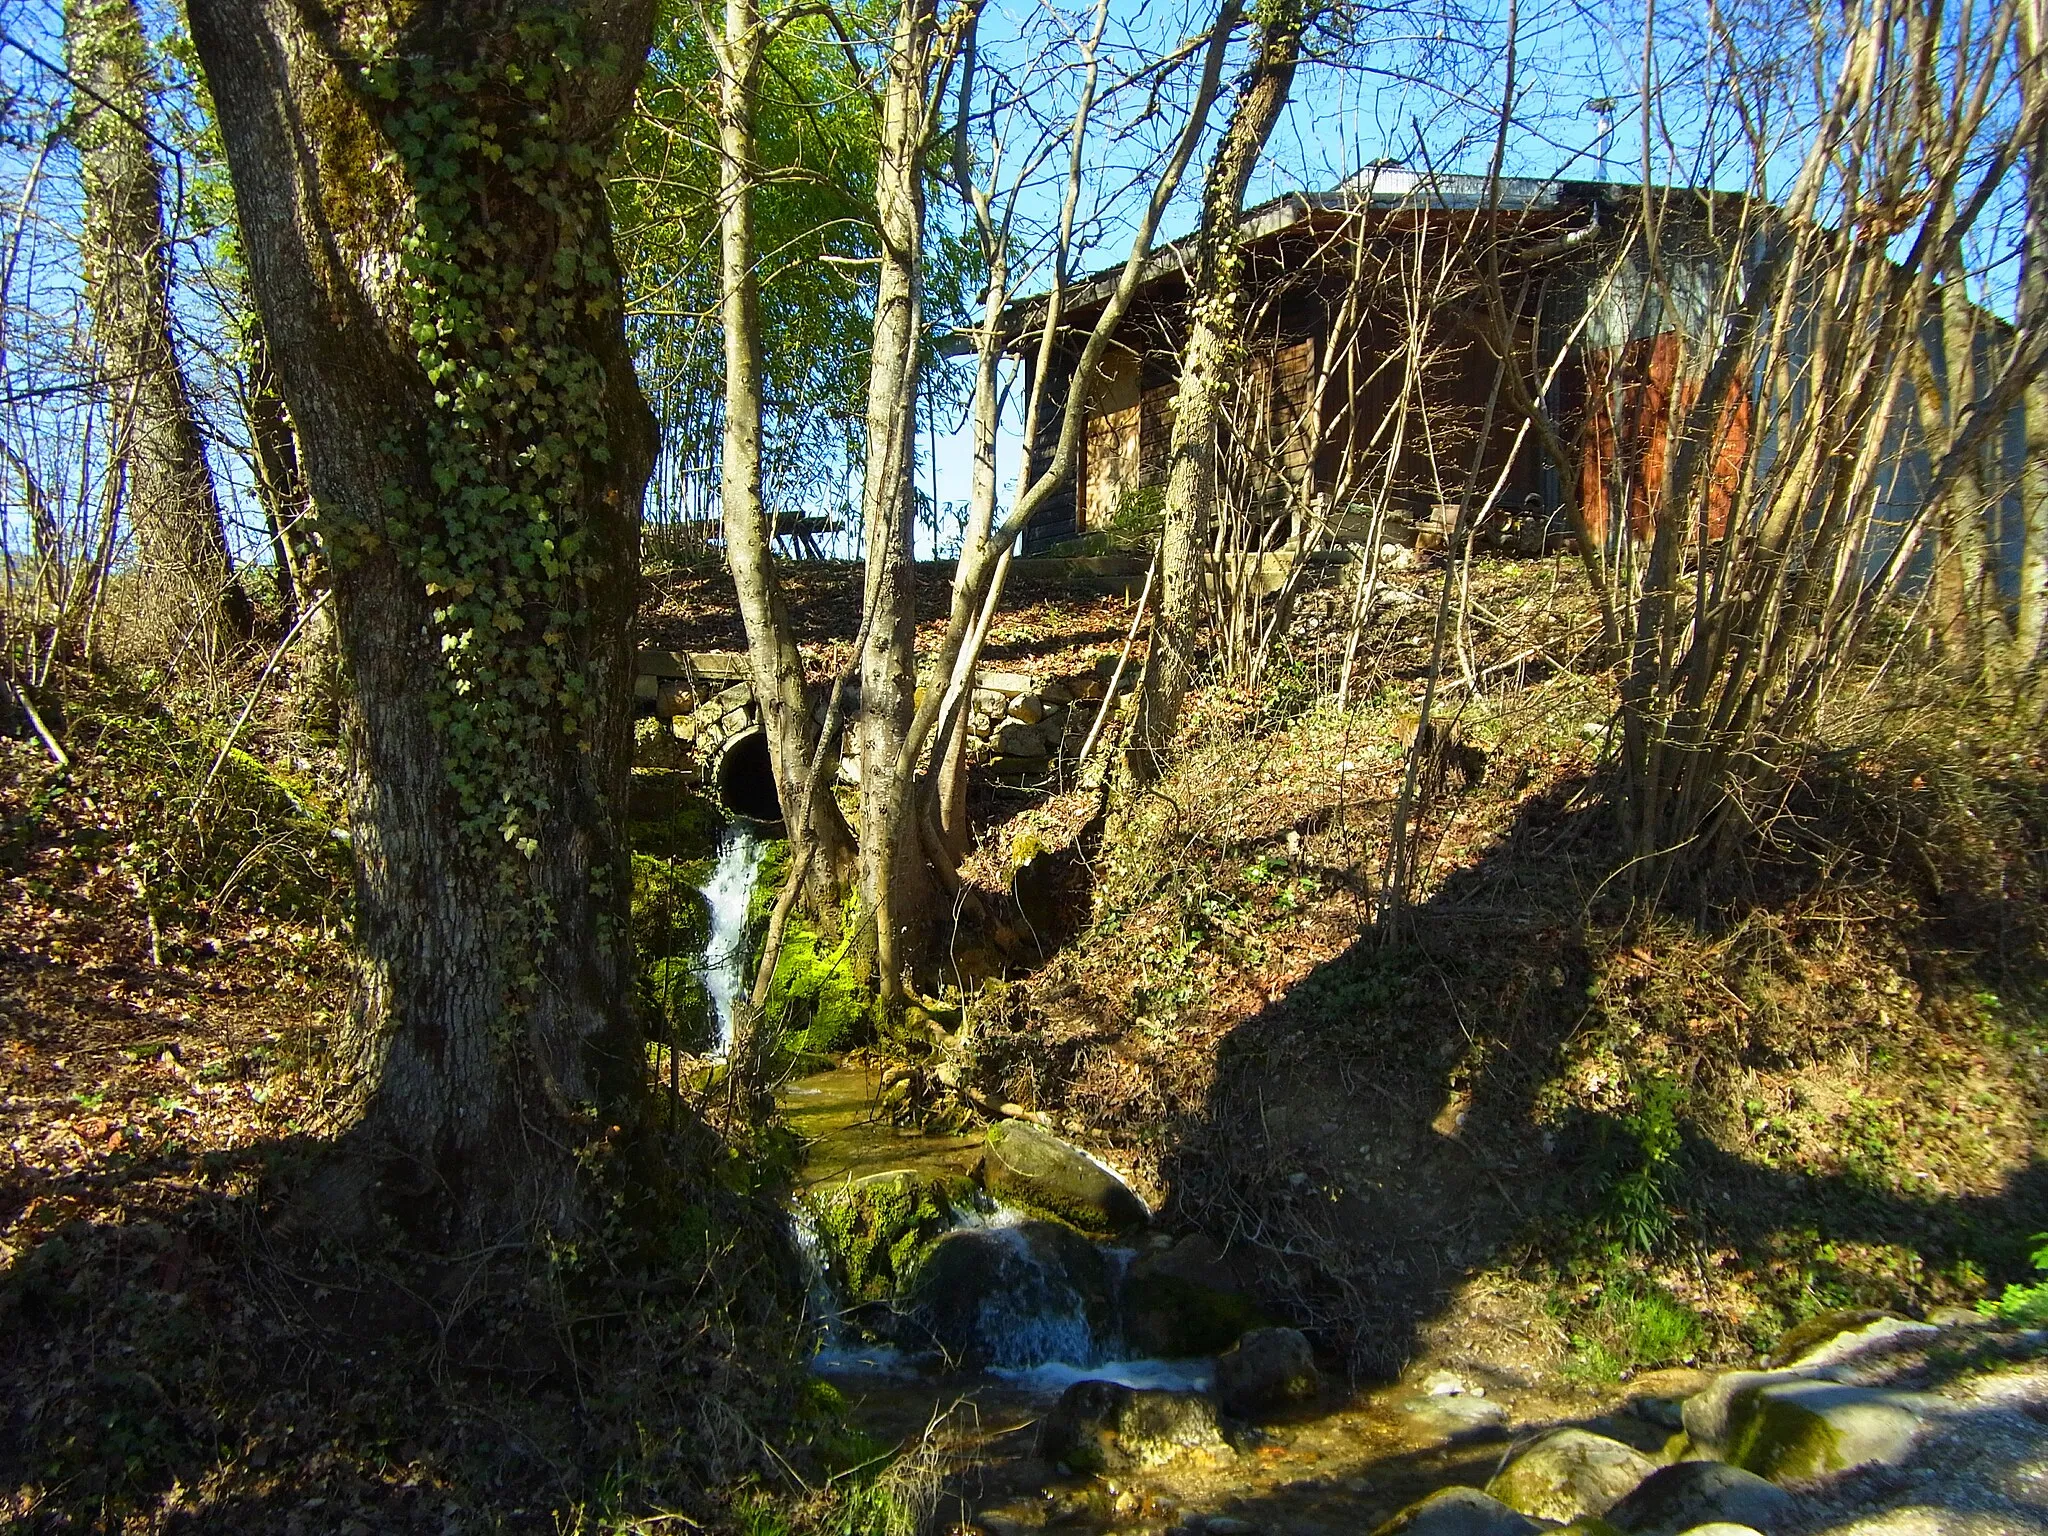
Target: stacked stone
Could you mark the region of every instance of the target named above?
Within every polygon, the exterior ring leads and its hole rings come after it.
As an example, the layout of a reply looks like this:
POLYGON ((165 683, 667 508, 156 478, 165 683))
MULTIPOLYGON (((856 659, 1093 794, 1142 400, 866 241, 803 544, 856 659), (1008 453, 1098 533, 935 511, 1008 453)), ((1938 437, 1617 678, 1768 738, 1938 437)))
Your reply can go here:
MULTIPOLYGON (((1024 780, 1047 777, 1064 751, 1077 750, 1094 718, 1092 702, 1104 697, 1115 658, 1107 655, 1098 662, 1092 674, 1069 680, 1053 679, 1042 682, 1019 672, 982 672, 971 698, 968 722, 969 756, 997 777, 1024 780)), ((1136 687, 1137 667, 1131 667, 1117 686, 1120 697, 1136 687)))

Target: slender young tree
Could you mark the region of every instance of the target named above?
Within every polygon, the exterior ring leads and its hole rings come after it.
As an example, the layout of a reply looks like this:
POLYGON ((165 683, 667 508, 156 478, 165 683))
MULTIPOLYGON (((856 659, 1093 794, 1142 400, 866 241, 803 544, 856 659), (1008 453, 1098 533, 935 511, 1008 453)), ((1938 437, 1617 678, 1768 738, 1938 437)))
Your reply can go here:
POLYGON ((750 668, 785 817, 797 817, 799 806, 813 806, 809 827, 797 826, 795 835, 816 844, 805 860, 817 910, 828 911, 854 873, 855 841, 833 798, 806 794, 807 771, 818 732, 805 699, 804 668, 773 556, 774 521, 763 500, 763 344, 755 202, 760 183, 756 119, 761 68, 772 31, 756 0, 726 0, 722 34, 712 34, 718 65, 718 101, 721 300, 726 364, 721 480, 724 545, 748 639, 750 668))
MULTIPOLYGON (((862 509, 866 549, 864 608, 871 617, 861 663, 860 763, 860 854, 863 897, 873 912, 877 977, 886 1004, 899 988, 905 939, 931 891, 929 868, 911 819, 914 764, 905 752, 915 705, 915 567, 913 555, 916 406, 922 379, 926 157, 952 52, 939 28, 935 0, 900 0, 888 40, 882 72, 876 196, 879 260, 866 430, 862 509)), ((964 25, 978 0, 971 0, 954 21, 964 25)))
POLYGON ((1202 611, 1203 570, 1216 497, 1218 438, 1244 299, 1238 229, 1246 187, 1291 91, 1306 22, 1304 0, 1261 0, 1255 56, 1243 81, 1207 178, 1194 254, 1189 317, 1174 408, 1159 564, 1161 599, 1140 687, 1137 713, 1126 752, 1127 767, 1141 783, 1156 779, 1192 674, 1195 644, 1202 611))
POLYGON ((235 577, 220 508, 172 330, 162 174, 150 133, 152 76, 144 32, 134 0, 70 0, 65 15, 68 62, 77 87, 71 132, 80 151, 84 196, 84 284, 112 393, 131 425, 126 448, 127 512, 134 534, 149 644, 168 658, 213 658, 251 633, 251 606, 235 577))
POLYGON ((392 1208, 427 1240, 465 1245, 575 1227, 592 1212, 580 1157, 598 1138, 642 1124, 643 1044, 631 1014, 625 807, 639 505, 652 457, 652 424, 629 364, 609 230, 603 171, 650 42, 653 0, 314 6, 287 0, 192 0, 191 27, 221 125, 251 277, 316 501, 352 697, 350 803, 363 977, 342 1050, 361 1118, 336 1178, 338 1220, 392 1208))

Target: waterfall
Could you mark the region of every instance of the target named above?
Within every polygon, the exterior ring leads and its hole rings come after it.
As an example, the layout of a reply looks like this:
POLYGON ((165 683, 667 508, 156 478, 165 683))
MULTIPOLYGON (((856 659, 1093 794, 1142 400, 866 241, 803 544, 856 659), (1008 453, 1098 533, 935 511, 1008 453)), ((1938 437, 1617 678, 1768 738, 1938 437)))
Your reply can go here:
POLYGON ((747 942, 748 913, 767 842, 752 822, 734 821, 721 834, 717 858, 710 880, 702 889, 710 907, 710 933, 705 954, 704 982, 713 1006, 717 1031, 716 1055, 724 1056, 732 1044, 735 1000, 747 992, 752 978, 747 975, 750 946, 747 942))

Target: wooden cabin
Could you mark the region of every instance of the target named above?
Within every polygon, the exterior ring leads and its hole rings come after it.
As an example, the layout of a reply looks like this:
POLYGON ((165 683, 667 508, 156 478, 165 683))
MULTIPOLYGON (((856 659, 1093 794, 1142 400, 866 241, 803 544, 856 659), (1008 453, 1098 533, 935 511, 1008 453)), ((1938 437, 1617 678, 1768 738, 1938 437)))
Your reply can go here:
MULTIPOLYGON (((1663 210, 1664 273, 1657 284, 1626 254, 1637 189, 1597 183, 1425 176, 1376 166, 1323 195, 1290 194, 1248 212, 1242 221, 1247 301, 1238 370, 1227 408, 1224 485, 1241 545, 1271 547, 1302 537, 1317 518, 1336 539, 1362 537, 1373 504, 1414 525, 1441 520, 1474 475, 1481 498, 1499 481, 1498 507, 1554 515, 1566 498, 1558 467, 1523 425, 1500 376, 1495 339, 1505 337, 1521 388, 1544 398, 1573 455, 1565 467, 1593 534, 1607 540, 1644 532, 1661 476, 1679 334, 1706 335, 1729 259, 1710 238, 1717 196, 1682 194, 1663 210)), ((1187 239, 1156 251, 1091 393, 1079 472, 1025 532, 1026 553, 1140 524, 1165 482, 1193 246, 1187 239)), ((1069 290, 1051 367, 1068 377, 1118 274, 1112 269, 1069 290)), ((1734 400, 1722 423, 1716 470, 1740 464, 1751 428, 1746 402, 1734 400)), ((1013 348, 1028 360, 1036 354, 1043 299, 1012 308, 1013 348)), ((1046 462, 1061 423, 1048 411, 1027 451, 1033 466, 1046 462)))

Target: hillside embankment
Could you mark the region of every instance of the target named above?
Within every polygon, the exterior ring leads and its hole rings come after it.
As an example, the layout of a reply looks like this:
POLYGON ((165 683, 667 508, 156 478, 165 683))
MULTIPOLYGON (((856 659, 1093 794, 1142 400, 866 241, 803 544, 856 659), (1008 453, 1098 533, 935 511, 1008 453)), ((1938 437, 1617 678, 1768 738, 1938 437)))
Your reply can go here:
POLYGON ((1262 688, 1203 696, 1165 780, 1091 824, 1085 796, 1052 797, 992 822, 973 868, 992 894, 1021 862, 1059 850, 1064 935, 1044 962, 985 1001, 958 1064, 987 1100, 1009 1100, 1081 1130, 1179 1221, 1261 1257, 1267 1298, 1367 1376, 1388 1376, 1425 1353, 1504 1350, 1608 1381, 1629 1369, 1747 1356, 1819 1309, 1965 1304, 2028 1272, 2029 1236, 2048 1224, 2048 1166, 2037 1151, 2048 1101, 2042 901, 2048 870, 2047 760, 2035 738, 1931 678, 1869 677, 1850 690, 1793 771, 1684 882, 1635 878, 1614 833, 1610 679, 1590 669, 1553 562, 1501 562, 1474 575, 1465 667, 1481 685, 1439 690, 1436 752, 1424 768, 1413 887, 1387 907, 1387 847, 1427 660, 1434 575, 1397 580, 1360 661, 1362 707, 1330 707, 1343 631, 1312 593, 1262 688))
MULTIPOLYGON (((1167 1235, 1203 1234, 1232 1257, 1263 1315, 1307 1330, 1332 1381, 1411 1388, 1431 1371, 1618 1400, 1644 1372, 1747 1364, 1799 1321, 1834 1308, 1966 1308, 2022 1279, 2048 1214, 2042 892, 2048 872, 2048 759, 2013 722, 1910 666, 1870 674, 1697 878, 1652 887, 1620 857, 1610 819, 1612 679, 1593 666, 1569 568, 1530 560, 1477 568, 1450 656, 1405 900, 1384 911, 1387 841, 1428 656, 1436 573, 1394 572, 1367 623, 1340 712, 1349 590, 1308 590, 1259 684, 1199 693, 1171 772, 1150 793, 1103 802, 1066 780, 977 788, 969 886, 1029 939, 1010 946, 946 1038, 864 1048, 908 1074, 898 1113, 958 1128, 1005 1104, 1051 1123, 1133 1179, 1167 1235)), ((346 1118, 333 1047, 351 983, 337 747, 268 695, 248 718, 80 674, 45 697, 66 767, 30 732, 0 741, 0 969, 7 1159, 0 1213, 0 1495, 23 1528, 169 1530, 630 1530, 656 1509, 708 1528, 888 1533, 900 1507, 876 1482, 888 1452, 797 1371, 800 1292, 775 1220, 795 1148, 782 1132, 678 1146, 703 1181, 670 1233, 692 1290, 621 1296, 560 1255, 523 1277, 335 1247, 291 1190, 346 1118)), ((1114 651, 1130 622, 1129 596, 1036 597, 1002 644, 1114 651)), ((648 599, 653 643, 720 648, 735 623, 705 574, 687 571, 648 599)), ((662 826, 644 845, 685 873, 708 849, 661 844, 662 826)), ((686 891, 666 928, 695 933, 686 891)), ((818 666, 838 642, 820 617, 818 666)))

